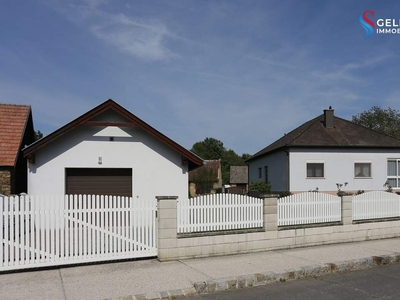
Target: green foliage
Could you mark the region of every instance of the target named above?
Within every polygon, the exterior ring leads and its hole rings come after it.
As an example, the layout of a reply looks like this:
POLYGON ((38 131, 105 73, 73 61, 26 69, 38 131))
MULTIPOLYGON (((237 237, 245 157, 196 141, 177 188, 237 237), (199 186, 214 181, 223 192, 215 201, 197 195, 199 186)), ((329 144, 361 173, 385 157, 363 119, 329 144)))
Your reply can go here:
POLYGON ((280 192, 279 194, 279 198, 288 197, 286 196, 290 196, 293 194, 289 191, 283 191, 285 192, 280 192))
POLYGON ((223 155, 224 152, 226 151, 222 142, 216 139, 207 137, 207 138, 200 142, 196 142, 193 146, 191 150, 194 153, 206 160, 221 159, 223 155))
POLYGON ((249 191, 253 191, 255 190, 263 194, 269 194, 271 191, 271 187, 270 183, 260 182, 251 182, 249 186, 249 191))
POLYGON ((352 117, 352 122, 356 123, 375 130, 400 139, 400 111, 391 108, 383 109, 378 106, 374 106, 369 110, 361 113, 357 115, 352 117))
POLYGON ((365 191, 363 190, 358 190, 356 193, 356 195, 359 195, 365 193, 365 191))
POLYGON ((216 194, 221 194, 222 192, 222 188, 220 187, 215 190, 216 194))
POLYGON ((218 175, 216 171, 212 168, 208 168, 205 166, 202 167, 196 170, 196 172, 192 177, 191 182, 196 184, 196 194, 202 195, 205 194, 209 193, 213 188, 214 183, 218 182, 218 175))
POLYGON ((35 141, 36 141, 42 138, 43 137, 43 133, 39 130, 38 131, 34 131, 35 137, 35 141))
POLYGON ((214 138, 208 137, 202 141, 195 143, 192 148, 191 151, 206 160, 210 160, 221 159, 221 166, 222 180, 223 184, 228 184, 230 181, 230 166, 246 166, 245 161, 251 154, 243 154, 240 157, 234 150, 225 148, 222 142, 214 138))

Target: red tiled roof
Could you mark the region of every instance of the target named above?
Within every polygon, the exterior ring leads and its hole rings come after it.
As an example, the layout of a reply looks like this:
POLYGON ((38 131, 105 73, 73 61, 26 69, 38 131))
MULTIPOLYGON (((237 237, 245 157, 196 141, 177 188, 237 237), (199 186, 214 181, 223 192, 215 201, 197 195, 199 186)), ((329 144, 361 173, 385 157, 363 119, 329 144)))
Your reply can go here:
POLYGON ((21 142, 28 118, 30 113, 31 107, 27 105, 0 104, 0 166, 14 166, 19 152, 21 142))

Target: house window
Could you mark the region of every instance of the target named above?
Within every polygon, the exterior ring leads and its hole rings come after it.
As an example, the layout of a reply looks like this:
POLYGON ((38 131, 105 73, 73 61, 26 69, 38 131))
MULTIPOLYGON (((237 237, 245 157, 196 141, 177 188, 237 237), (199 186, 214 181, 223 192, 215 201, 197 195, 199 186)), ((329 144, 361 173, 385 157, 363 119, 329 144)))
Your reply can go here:
POLYGON ((355 178, 360 178, 371 177, 371 163, 355 163, 354 166, 354 174, 355 178))
POLYGON ((324 176, 324 163, 307 163, 307 178, 323 178, 324 176))
POLYGON ((400 159, 389 159, 387 165, 387 181, 389 185, 393 188, 399 188, 400 186, 400 159))
POLYGON ((268 166, 266 166, 264 167, 265 179, 265 183, 268 183, 269 181, 268 170, 268 166))
POLYGON ((262 178, 262 169, 260 166, 258 169, 258 178, 262 178))

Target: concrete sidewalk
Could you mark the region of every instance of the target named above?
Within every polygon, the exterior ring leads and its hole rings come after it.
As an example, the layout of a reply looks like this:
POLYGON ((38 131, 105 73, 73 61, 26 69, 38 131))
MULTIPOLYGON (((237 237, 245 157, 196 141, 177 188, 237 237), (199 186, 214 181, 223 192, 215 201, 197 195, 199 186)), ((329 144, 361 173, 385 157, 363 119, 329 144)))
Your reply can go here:
POLYGON ((27 272, 0 274, 0 299, 4 300, 11 299, 69 299, 167 299, 200 292, 207 292, 263 284, 273 281, 286 280, 338 271, 365 268, 378 264, 396 262, 400 261, 400 238, 353 243, 318 246, 312 247, 219 257, 205 258, 168 262, 160 262, 154 259, 72 267, 49 270, 39 270, 27 272))

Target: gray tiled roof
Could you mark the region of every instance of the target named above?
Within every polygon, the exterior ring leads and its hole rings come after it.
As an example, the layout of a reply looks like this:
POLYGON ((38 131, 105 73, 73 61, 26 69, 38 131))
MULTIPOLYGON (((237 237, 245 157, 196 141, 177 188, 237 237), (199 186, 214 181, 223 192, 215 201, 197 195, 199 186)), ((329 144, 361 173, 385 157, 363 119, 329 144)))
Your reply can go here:
POLYGON ((328 128, 324 126, 324 116, 323 114, 303 124, 268 146, 250 157, 247 161, 284 147, 324 147, 369 148, 400 148, 400 140, 341 118, 334 116, 334 128, 328 128))

